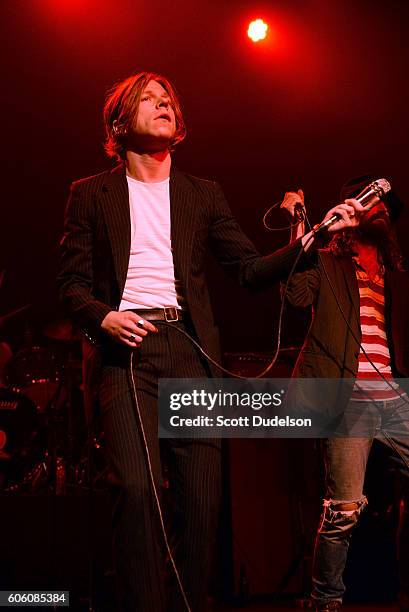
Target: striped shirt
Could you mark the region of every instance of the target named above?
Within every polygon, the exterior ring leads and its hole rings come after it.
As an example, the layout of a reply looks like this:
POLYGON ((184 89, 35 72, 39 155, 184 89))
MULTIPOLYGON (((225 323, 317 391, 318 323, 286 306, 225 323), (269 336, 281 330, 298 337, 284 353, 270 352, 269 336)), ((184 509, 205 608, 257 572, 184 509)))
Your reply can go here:
POLYGON ((362 336, 357 378, 351 399, 366 401, 382 401, 396 399, 400 393, 393 392, 393 388, 400 388, 393 380, 390 354, 387 339, 385 321, 385 309, 384 280, 383 276, 378 276, 374 279, 369 278, 366 272, 357 265, 356 272, 360 298, 360 320, 362 336), (368 360, 367 355, 376 367, 376 369, 368 360), (386 383, 383 379, 387 379, 390 383, 386 383))

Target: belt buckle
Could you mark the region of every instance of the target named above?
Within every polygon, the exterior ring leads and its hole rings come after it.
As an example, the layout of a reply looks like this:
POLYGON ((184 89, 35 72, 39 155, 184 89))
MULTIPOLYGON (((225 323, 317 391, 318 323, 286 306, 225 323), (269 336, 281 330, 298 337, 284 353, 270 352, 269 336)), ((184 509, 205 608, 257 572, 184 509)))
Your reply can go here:
POLYGON ((177 309, 174 307, 165 307, 164 309, 164 313, 166 322, 175 322, 179 320, 178 313, 177 309))

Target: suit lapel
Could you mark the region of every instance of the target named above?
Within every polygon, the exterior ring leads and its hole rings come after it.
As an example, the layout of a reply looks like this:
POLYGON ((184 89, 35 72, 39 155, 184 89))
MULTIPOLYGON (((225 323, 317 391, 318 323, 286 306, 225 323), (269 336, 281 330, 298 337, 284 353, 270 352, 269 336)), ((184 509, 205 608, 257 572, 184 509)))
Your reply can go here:
POLYGON ((122 164, 112 170, 106 179, 102 187, 101 203, 111 247, 117 279, 121 295, 125 285, 129 262, 131 235, 131 229, 129 203, 129 195, 124 166, 122 164))
POLYGON ((360 327, 360 300, 358 284, 356 278, 355 265, 351 257, 344 257, 340 259, 341 267, 348 293, 349 294, 358 324, 360 327))
POLYGON ((174 265, 176 278, 180 280, 185 290, 187 286, 189 278, 189 270, 192 254, 193 237, 194 237, 196 217, 200 204, 200 199, 189 180, 185 176, 185 175, 177 170, 172 168, 170 179, 171 234, 171 242, 174 265))
MULTIPOLYGON (((126 179, 125 168, 122 164, 112 170, 105 180, 102 188, 101 203, 104 217, 111 246, 118 284, 122 294, 125 285, 129 262, 131 238, 131 228, 129 204, 129 193, 126 179)), ((185 290, 188 282, 196 215, 200 202, 200 198, 184 174, 172 167, 170 179, 171 244, 176 277, 181 281, 185 290)))

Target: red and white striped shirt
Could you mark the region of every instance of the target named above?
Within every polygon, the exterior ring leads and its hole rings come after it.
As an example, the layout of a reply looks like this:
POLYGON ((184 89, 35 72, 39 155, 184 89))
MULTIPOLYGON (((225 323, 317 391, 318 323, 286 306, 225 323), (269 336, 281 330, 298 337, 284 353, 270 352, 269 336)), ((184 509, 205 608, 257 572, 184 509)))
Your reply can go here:
POLYGON ((351 399, 365 401, 382 401, 396 399, 400 395, 392 389, 399 389, 398 385, 394 382, 391 367, 391 359, 387 341, 385 321, 385 308, 384 279, 381 275, 372 280, 364 270, 357 265, 356 272, 360 298, 360 320, 362 336, 357 378, 351 399), (377 369, 377 371, 366 357, 369 357, 377 369), (386 378, 390 383, 385 383, 386 378), (362 346, 366 353, 362 351, 362 346))

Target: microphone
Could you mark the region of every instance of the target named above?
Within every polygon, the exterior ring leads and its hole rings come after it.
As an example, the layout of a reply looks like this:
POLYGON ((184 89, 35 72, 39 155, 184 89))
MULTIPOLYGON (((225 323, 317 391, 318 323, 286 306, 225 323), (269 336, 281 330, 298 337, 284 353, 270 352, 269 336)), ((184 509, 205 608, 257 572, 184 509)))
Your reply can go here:
POLYGON ((299 223, 303 222, 305 218, 305 214, 304 209, 300 202, 298 202, 295 204, 294 211, 294 216, 298 223, 299 223))
MULTIPOLYGON (((391 184, 385 179, 381 178, 374 181, 368 185, 354 198, 363 206, 369 209, 373 207, 378 202, 391 190, 391 184)), ((315 234, 321 232, 340 219, 340 215, 335 213, 330 218, 323 222, 314 226, 313 230, 315 234)))

